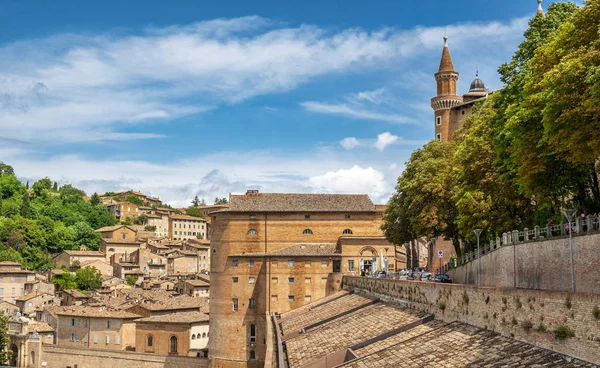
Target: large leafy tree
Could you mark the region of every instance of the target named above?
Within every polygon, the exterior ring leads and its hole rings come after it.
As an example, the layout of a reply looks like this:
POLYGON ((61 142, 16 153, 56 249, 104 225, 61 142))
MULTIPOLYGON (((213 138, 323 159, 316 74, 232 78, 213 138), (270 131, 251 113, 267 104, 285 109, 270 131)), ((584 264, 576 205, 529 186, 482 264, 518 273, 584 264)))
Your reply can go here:
POLYGON ((0 311, 0 364, 6 364, 11 359, 12 355, 12 351, 10 351, 8 345, 9 341, 8 330, 8 316, 4 315, 2 311, 0 311))
POLYGON ((97 268, 93 267, 84 267, 77 270, 75 277, 78 289, 83 290, 89 291, 97 289, 101 287, 102 277, 101 272, 97 268))

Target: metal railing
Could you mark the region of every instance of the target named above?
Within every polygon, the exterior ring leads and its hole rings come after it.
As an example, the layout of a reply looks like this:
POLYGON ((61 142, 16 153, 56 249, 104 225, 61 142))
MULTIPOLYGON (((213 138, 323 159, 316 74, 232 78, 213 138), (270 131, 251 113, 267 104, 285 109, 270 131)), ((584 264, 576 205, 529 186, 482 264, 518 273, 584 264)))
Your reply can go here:
MULTIPOLYGON (((571 233, 574 234, 582 234, 600 231, 600 217, 589 215, 583 218, 580 217, 573 221, 559 224, 558 225, 550 224, 544 227, 536 226, 532 229, 515 230, 511 232, 503 233, 502 236, 481 245, 480 250, 480 256, 487 254, 503 247, 526 242, 539 241, 551 239, 555 237, 567 236, 571 233)), ((459 267, 478 258, 477 249, 462 255, 442 266, 440 273, 445 273, 452 269, 459 267)))

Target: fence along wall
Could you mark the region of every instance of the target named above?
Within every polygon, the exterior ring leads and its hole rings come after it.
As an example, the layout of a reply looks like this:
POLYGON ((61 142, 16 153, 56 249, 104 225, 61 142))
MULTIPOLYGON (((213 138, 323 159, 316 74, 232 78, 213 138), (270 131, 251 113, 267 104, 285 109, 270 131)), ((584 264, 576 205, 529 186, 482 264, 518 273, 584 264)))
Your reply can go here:
POLYGON ((448 284, 344 276, 342 288, 375 295, 384 300, 406 305, 410 308, 433 314, 436 319, 446 322, 459 321, 490 330, 548 349, 598 364, 600 363, 600 309, 600 295, 591 294, 496 288, 480 288, 468 285, 448 284), (575 335, 557 340, 554 330, 567 328, 575 335))
MULTIPOLYGON (((481 257, 480 286, 561 291, 571 291, 571 272, 569 238, 569 224, 560 225, 508 233, 488 244, 481 244, 481 257)), ((598 229, 599 218, 588 218, 570 225, 573 230, 573 252, 576 292, 600 293, 600 233, 598 229)), ((448 273, 455 283, 468 284, 477 284, 477 252, 471 252, 458 259, 456 268, 451 264, 445 265, 442 271, 448 273)))
POLYGON ((108 351, 58 347, 53 345, 43 345, 41 357, 38 361, 41 367, 45 361, 47 368, 75 367, 76 364, 78 368, 144 368, 208 368, 208 360, 204 358, 200 358, 176 356, 168 356, 122 351, 108 351))

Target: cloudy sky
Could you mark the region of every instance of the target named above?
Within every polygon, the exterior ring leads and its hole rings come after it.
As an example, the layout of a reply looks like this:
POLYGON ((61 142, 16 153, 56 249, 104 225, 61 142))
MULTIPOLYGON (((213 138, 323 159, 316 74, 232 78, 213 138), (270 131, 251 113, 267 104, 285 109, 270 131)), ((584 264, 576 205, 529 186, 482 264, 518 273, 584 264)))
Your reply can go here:
POLYGON ((156 196, 175 206, 186 206, 195 195, 211 200, 248 189, 277 192, 368 193, 377 203, 386 203, 410 153, 433 137, 433 114, 428 102, 435 92, 433 73, 437 71, 446 29, 455 66, 461 74, 459 92, 466 93, 478 67, 480 76, 492 90, 501 87, 496 70, 512 54, 537 6, 536 0, 424 0, 415 2, 382 0, 288 0, 152 1, 4 0, 0 21, 0 160, 13 165, 20 179, 32 181, 47 176, 61 183, 71 183, 90 193, 134 189, 156 196))

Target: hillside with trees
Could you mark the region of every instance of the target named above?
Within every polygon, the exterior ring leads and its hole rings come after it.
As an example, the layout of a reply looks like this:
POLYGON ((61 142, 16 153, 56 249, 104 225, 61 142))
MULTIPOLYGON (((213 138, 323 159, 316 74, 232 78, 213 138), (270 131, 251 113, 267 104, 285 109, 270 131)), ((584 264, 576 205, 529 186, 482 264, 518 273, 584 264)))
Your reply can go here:
POLYGON ((49 255, 60 251, 79 249, 80 245, 85 244, 89 250, 97 250, 100 245, 100 235, 94 229, 115 224, 116 220, 98 200, 87 201, 85 192, 70 185, 59 186, 48 177, 37 181, 29 188, 18 180, 11 166, 0 162, 0 261, 20 261, 24 268, 43 271, 53 266, 49 255))
POLYGON ((508 231, 536 225, 545 226, 550 219, 560 223, 563 207, 574 207, 579 213, 592 214, 600 212, 600 188, 598 179, 600 143, 600 0, 590 0, 581 8, 572 2, 551 4, 545 17, 536 16, 530 22, 523 41, 510 61, 498 69, 505 87, 475 105, 473 114, 466 118, 463 126, 450 142, 433 141, 413 153, 399 179, 395 195, 390 199, 383 228, 388 239, 398 245, 419 237, 438 236, 452 240, 458 253, 472 248, 475 241, 474 228, 484 229, 484 238, 490 239, 508 231))

